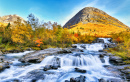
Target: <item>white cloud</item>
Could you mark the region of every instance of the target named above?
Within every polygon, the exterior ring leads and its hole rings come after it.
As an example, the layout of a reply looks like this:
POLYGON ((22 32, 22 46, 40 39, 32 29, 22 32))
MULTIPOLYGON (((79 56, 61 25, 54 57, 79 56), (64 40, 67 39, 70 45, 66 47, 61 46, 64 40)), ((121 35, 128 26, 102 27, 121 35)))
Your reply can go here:
POLYGON ((63 21, 61 21, 61 23, 62 26, 70 19, 77 13, 82 9, 85 7, 92 7, 96 5, 98 1, 99 0, 94 0, 90 2, 87 2, 89 1, 84 2, 81 4, 72 9, 71 13, 68 14, 68 17, 67 15, 63 21))

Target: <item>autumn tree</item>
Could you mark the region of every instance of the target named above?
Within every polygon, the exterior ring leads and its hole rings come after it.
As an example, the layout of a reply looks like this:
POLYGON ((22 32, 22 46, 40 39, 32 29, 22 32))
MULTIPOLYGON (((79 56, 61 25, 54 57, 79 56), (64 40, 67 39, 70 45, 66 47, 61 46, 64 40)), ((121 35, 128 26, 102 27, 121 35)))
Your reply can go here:
POLYGON ((39 20, 36 16, 35 18, 35 14, 34 16, 31 12, 31 14, 29 14, 27 18, 28 18, 28 19, 27 23, 30 24, 34 31, 39 25, 39 20))

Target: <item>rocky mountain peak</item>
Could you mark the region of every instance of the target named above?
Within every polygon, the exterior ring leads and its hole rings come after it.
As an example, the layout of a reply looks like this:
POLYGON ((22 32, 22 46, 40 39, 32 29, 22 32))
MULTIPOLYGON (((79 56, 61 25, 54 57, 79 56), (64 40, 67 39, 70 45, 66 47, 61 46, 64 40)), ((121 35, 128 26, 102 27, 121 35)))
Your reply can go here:
POLYGON ((82 24, 93 23, 97 23, 98 25, 98 23, 114 25, 116 24, 117 27, 119 23, 120 28, 121 26, 128 27, 125 25, 117 19, 109 15, 105 12, 97 8, 91 7, 86 7, 84 8, 81 10, 73 17, 62 27, 67 28, 73 28, 70 26, 72 26, 79 23, 80 22, 84 23, 82 24))

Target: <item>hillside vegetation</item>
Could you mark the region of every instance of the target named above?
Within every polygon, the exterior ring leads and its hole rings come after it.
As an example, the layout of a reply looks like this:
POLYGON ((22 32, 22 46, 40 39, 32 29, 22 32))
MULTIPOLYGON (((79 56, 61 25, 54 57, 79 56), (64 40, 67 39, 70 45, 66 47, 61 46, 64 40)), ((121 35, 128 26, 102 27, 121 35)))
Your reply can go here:
POLYGON ((94 23, 90 23, 84 24, 81 22, 77 24, 72 26, 73 27, 69 30, 73 32, 73 31, 76 32, 74 33, 81 32, 81 34, 83 34, 84 36, 84 34, 92 36, 101 37, 111 37, 111 34, 123 32, 127 31, 129 29, 119 27, 112 25, 105 24, 99 23, 101 24, 94 23))

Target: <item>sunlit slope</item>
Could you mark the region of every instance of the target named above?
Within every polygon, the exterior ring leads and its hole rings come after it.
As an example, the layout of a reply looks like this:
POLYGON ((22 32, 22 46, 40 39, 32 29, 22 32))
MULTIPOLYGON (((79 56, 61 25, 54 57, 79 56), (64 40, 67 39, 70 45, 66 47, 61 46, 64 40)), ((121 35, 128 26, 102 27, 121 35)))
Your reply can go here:
POLYGON ((109 34, 122 32, 124 31, 124 32, 128 30, 128 29, 125 28, 127 27, 123 28, 118 26, 107 24, 103 24, 99 23, 101 24, 94 23, 90 23, 84 24, 81 22, 77 24, 72 26, 73 27, 69 30, 72 32, 78 33, 85 34, 93 36, 95 36, 99 37, 97 36, 102 37, 108 37, 111 35, 109 34))
POLYGON ((86 7, 81 10, 73 17, 64 25, 64 28, 66 28, 70 29, 71 32, 76 32, 77 34, 77 32, 82 34, 93 35, 91 36, 107 37, 111 35, 109 34, 116 33, 117 33, 129 30, 129 27, 117 19, 109 15, 105 12, 99 9, 92 7, 86 7))

